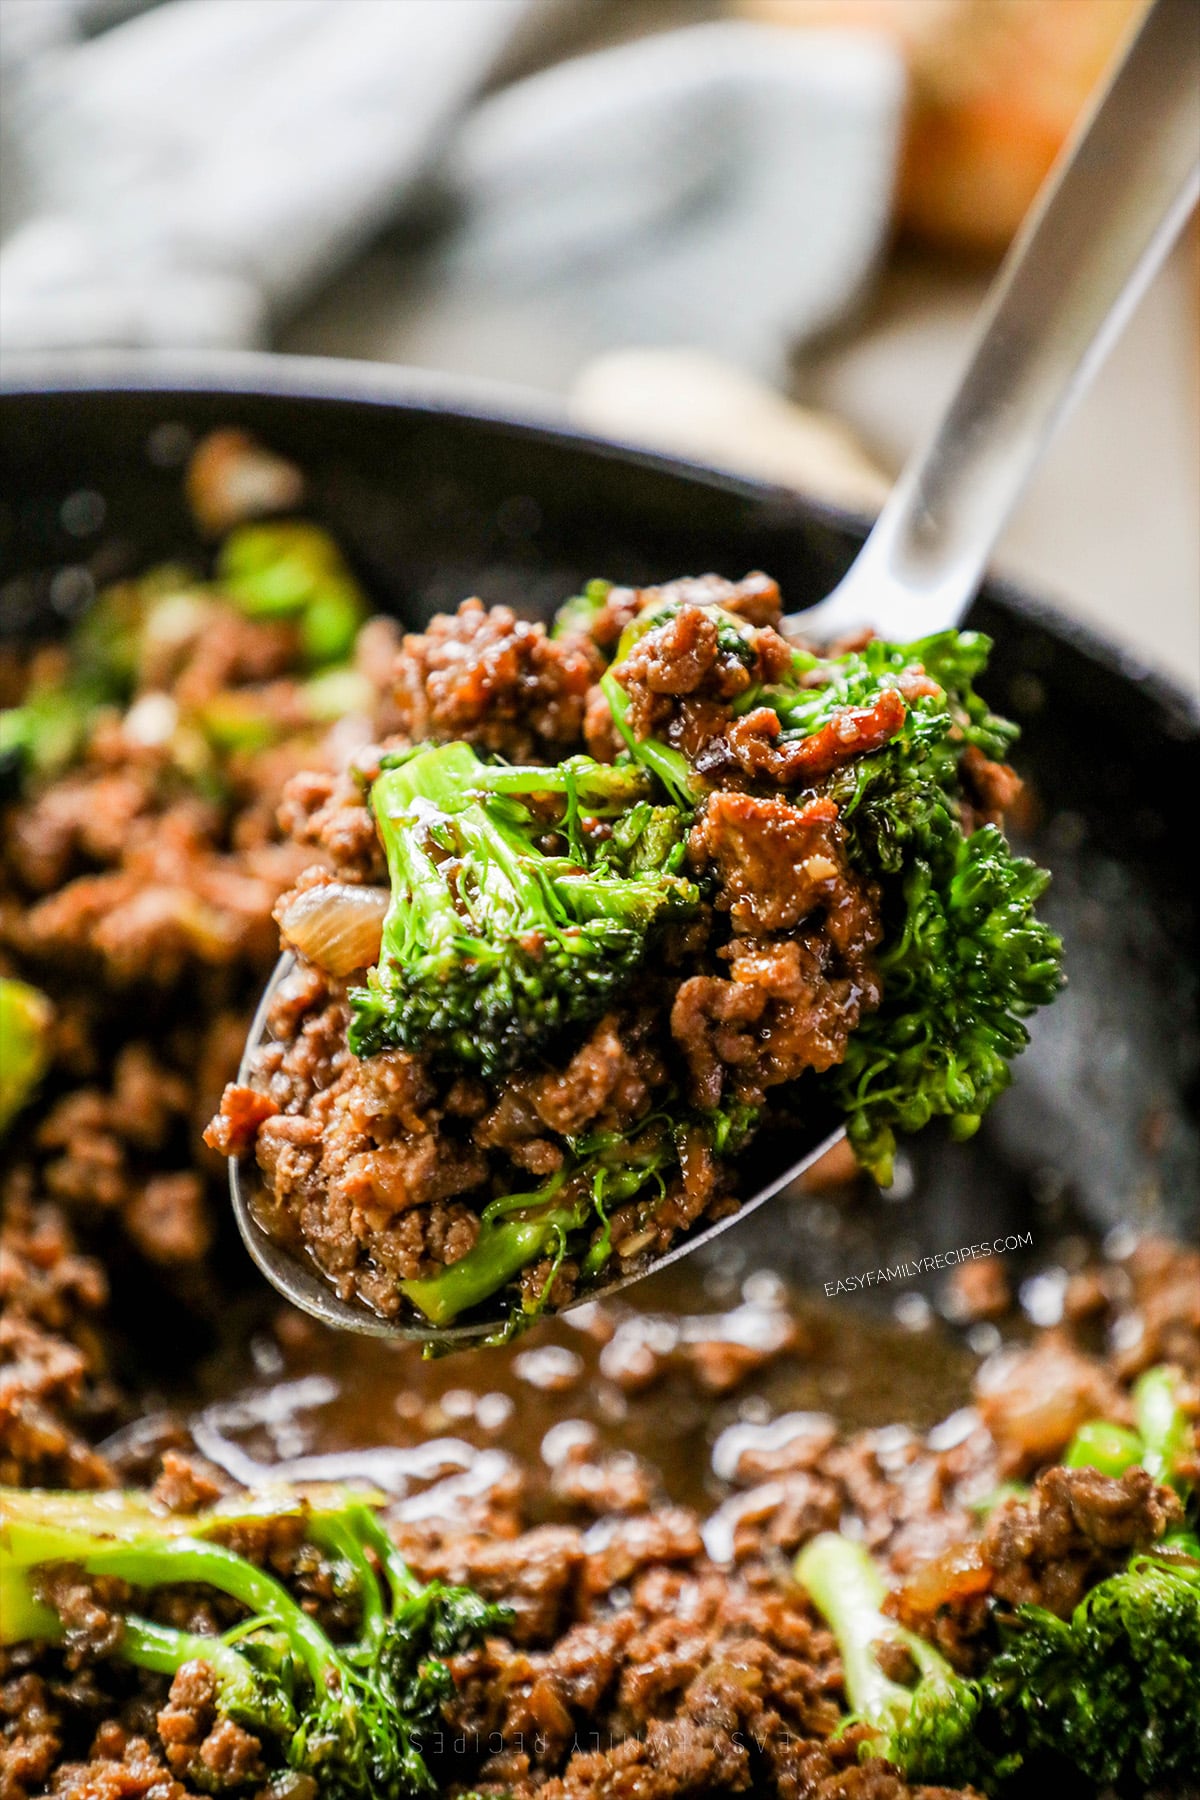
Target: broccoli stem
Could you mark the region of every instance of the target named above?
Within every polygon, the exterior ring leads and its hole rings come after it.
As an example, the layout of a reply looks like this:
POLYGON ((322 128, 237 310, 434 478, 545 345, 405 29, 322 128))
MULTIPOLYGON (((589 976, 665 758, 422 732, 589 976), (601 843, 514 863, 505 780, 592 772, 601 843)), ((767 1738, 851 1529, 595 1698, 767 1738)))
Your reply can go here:
POLYGON ((909 1650, 923 1674, 952 1673, 936 1651, 881 1612, 887 1588, 865 1545, 828 1531, 819 1535, 800 1551, 794 1571, 835 1634, 842 1659, 844 1686, 854 1712, 886 1735, 905 1720, 912 1705, 912 1692, 886 1675, 879 1665, 874 1646, 881 1640, 900 1643, 909 1650))
MULTIPOLYGON (((295 1714, 282 1687, 265 1675, 221 1636, 184 1631, 132 1615, 124 1615, 117 1653, 122 1661, 172 1678, 187 1662, 204 1662, 215 1674, 220 1709, 236 1722, 280 1735, 295 1728, 295 1714)), ((24 1607, 15 1588, 3 1588, 5 1606, 0 1644, 31 1640, 56 1644, 66 1637, 60 1618, 52 1609, 35 1600, 26 1585, 24 1607), (19 1610, 9 1612, 9 1601, 19 1610)))
POLYGON ((1078 1428, 1064 1456, 1064 1465, 1071 1468, 1090 1468, 1110 1477, 1117 1477, 1143 1460, 1143 1444, 1137 1433, 1105 1420, 1092 1420, 1078 1428))
MULTIPOLYGON (((531 1218, 485 1217, 474 1248, 438 1276, 400 1282, 400 1291, 434 1324, 442 1326, 494 1294, 545 1252, 550 1245, 584 1223, 585 1211, 577 1205, 554 1208, 531 1218)), ((514 1198, 533 1206, 541 1197, 532 1194, 514 1198)))
POLYGON ((628 722, 629 703, 627 693, 611 672, 606 672, 601 679, 600 686, 608 702, 614 724, 634 759, 658 779, 678 805, 694 808, 702 785, 694 774, 688 760, 681 752, 651 737, 638 740, 628 722))
POLYGON ((346 1509, 346 1523, 365 1546, 372 1550, 384 1571, 391 1588, 394 1605, 410 1602, 421 1597, 423 1589, 381 1524, 377 1514, 364 1502, 352 1502, 346 1509))
POLYGON ((354 1509, 353 1515, 313 1518, 308 1533, 316 1545, 341 1562, 357 1591, 361 1610, 360 1633, 369 1645, 375 1645, 382 1637, 386 1626, 387 1614, 383 1596, 361 1532, 361 1516, 366 1514, 367 1508, 354 1509))
POLYGON ((235 1598, 255 1616, 269 1620, 284 1632, 318 1692, 327 1685, 336 1662, 330 1642, 318 1624, 305 1613, 275 1578, 220 1544, 185 1538, 164 1544, 150 1542, 90 1547, 83 1539, 68 1560, 79 1563, 86 1573, 99 1576, 112 1575, 139 1588, 194 1582, 206 1585, 235 1598))
POLYGON ((649 796, 652 790, 645 772, 636 766, 597 763, 588 756, 575 756, 555 766, 481 765, 472 781, 477 792, 522 797, 533 794, 561 794, 576 798, 579 805, 598 818, 620 813, 649 796))
POLYGON ((1141 1461, 1155 1480, 1174 1487, 1185 1499, 1187 1486, 1179 1472, 1179 1465, 1189 1447, 1190 1424, 1181 1402, 1178 1378, 1173 1368, 1161 1365, 1145 1371, 1135 1384, 1133 1392, 1135 1418, 1142 1443, 1141 1461))

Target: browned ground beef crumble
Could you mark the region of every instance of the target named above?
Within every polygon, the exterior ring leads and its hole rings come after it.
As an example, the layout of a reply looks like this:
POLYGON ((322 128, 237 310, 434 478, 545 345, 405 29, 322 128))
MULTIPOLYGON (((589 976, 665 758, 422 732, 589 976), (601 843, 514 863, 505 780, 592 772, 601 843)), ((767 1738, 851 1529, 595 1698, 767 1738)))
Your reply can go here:
MULTIPOLYGON (((551 1524, 525 1470, 506 1463, 444 1515, 391 1514, 390 1530, 420 1575, 465 1580, 514 1609, 512 1629, 457 1659, 447 1726, 446 1790, 549 1800, 935 1800, 946 1791, 911 1787, 879 1760, 858 1761, 860 1732, 829 1738, 844 1703, 834 1643, 790 1578, 790 1558, 816 1532, 852 1520, 897 1583, 891 1606, 971 1669, 996 1606, 1032 1599, 1063 1613, 1129 1549, 1162 1536, 1178 1503, 1136 1470, 1116 1481, 1056 1464, 1082 1419, 1128 1417, 1130 1381, 1164 1359, 1200 1384, 1200 1253, 1147 1240, 1122 1262, 1081 1269, 1066 1288, 1063 1325, 993 1357, 979 1370, 973 1410, 947 1449, 904 1427, 841 1434, 832 1420, 806 1414, 786 1438, 746 1442, 709 1517, 667 1500, 656 1468, 581 1427, 553 1468, 551 1524), (980 1523, 973 1503, 1013 1474, 1033 1485, 980 1523)), ((161 1505, 190 1514, 233 1485, 195 1450, 184 1422, 108 1435, 151 1405, 149 1381, 118 1380, 106 1259, 134 1257, 142 1286, 170 1284, 181 1305, 199 1305, 211 1285, 222 1172, 198 1132, 235 1064, 251 1001, 275 954, 271 907, 315 853, 346 880, 378 880, 379 851, 359 783, 322 757, 309 730, 244 763, 221 804, 187 795, 113 714, 102 720, 76 769, 5 808, 0 853, 0 967, 43 985, 56 1003, 54 1063, 42 1094, 15 1128, 0 1203, 0 1484, 58 1487, 152 1486, 161 1505)), ((732 1081, 749 1094, 781 1080, 752 1031, 765 1009, 796 1014, 771 1051, 785 1062, 824 1054, 852 1010, 837 982, 869 982, 871 906, 840 865, 835 820, 781 817, 772 797, 728 793, 699 825, 695 852, 718 868, 738 951, 683 1002, 679 1031, 652 1001, 594 1026, 563 1073, 516 1075, 498 1093, 473 1080, 436 1081, 399 1052, 352 1066, 342 1046, 344 999, 336 985, 303 968, 279 1002, 281 1047, 269 1097, 226 1100, 222 1150, 258 1141, 301 1198, 314 1172, 314 1119, 337 1141, 337 1207, 369 1221, 381 1269, 408 1272, 462 1253, 477 1226, 468 1197, 488 1172, 544 1174, 582 1123, 636 1120, 680 1053, 699 1086, 732 1081), (800 900, 771 874, 777 856, 829 895, 825 936, 839 960, 806 1024, 799 1017, 811 970, 781 963, 771 938, 794 927, 800 900)), ((64 1568, 47 1577, 70 1631, 64 1651, 28 1644, 0 1653, 0 1800, 178 1800, 225 1785, 257 1800, 321 1800, 311 1777, 268 1776, 262 1744, 215 1717, 208 1666, 189 1664, 170 1682, 107 1661, 125 1593, 64 1568)), ((454 733, 514 756, 558 755, 596 737, 588 695, 597 664, 586 643, 555 647, 536 629, 472 605, 403 649, 395 692, 385 692, 394 646, 389 628, 366 627, 359 652, 380 694, 376 733, 454 733)), ((664 1338, 630 1314, 599 1309, 591 1322, 606 1382, 630 1400, 671 1378, 708 1406, 805 1341, 788 1320, 764 1344, 664 1338)), ((248 683, 285 718, 295 648, 276 627, 252 626, 231 611, 213 637, 144 677, 153 692, 248 683)), ((736 681, 692 624, 686 692, 646 661, 630 695, 734 764, 775 770, 769 733, 722 733, 704 688, 736 681)), ((231 1546, 276 1572, 334 1637, 354 1631, 354 1606, 295 1520, 230 1529, 231 1546)), ((237 516, 240 486, 296 497, 287 465, 251 461, 222 435, 192 472, 207 517, 237 516)), ((713 598, 768 632, 779 611, 772 582, 675 584, 679 600, 713 598)), ((697 1155, 668 1201, 671 1225, 731 1203, 720 1171, 697 1155)), ((157 1617, 195 1631, 224 1629, 236 1611, 209 1590, 160 1590, 157 1617)), ((646 596, 614 588, 594 630, 607 649, 646 596)), ((1006 1294, 979 1280, 964 1298, 974 1316, 1002 1316, 1006 1294)), ((282 1351, 314 1328, 286 1312, 274 1328, 282 1351)), ((980 772, 979 807, 1004 805, 1003 778, 980 772)))

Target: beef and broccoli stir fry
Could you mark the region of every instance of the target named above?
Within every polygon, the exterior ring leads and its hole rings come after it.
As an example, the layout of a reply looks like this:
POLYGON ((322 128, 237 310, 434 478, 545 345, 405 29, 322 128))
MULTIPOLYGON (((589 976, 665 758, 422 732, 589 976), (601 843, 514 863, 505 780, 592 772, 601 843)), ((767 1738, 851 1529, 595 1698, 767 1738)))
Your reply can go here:
MULTIPOLYGON (((1200 1255, 1149 1240, 1120 1262, 1082 1265, 1068 1283, 1059 1326, 1011 1338, 977 1363, 957 1406, 931 1427, 841 1428, 832 1413, 786 1403, 814 1366, 839 1376, 842 1323, 799 1312, 761 1275, 732 1310, 703 1320, 600 1305, 584 1323, 549 1322, 550 1339, 470 1357, 471 1391, 456 1363, 421 1363, 415 1346, 373 1348, 281 1312, 236 1395, 191 1417, 154 1413, 110 1437, 93 1467, 36 1465, 41 1476, 89 1479, 91 1491, 0 1490, 0 1762, 7 1800, 238 1795, 259 1799, 502 1800, 1016 1800, 1029 1793, 1185 1800, 1200 1762, 1200 1547, 1197 1543, 1200 1255), (363 1456, 353 1486, 314 1486, 310 1471, 356 1460, 326 1446, 393 1443, 363 1456)), ((73 1270, 50 1263, 44 1234, 11 1300, 32 1307, 54 1277, 62 1303, 73 1270)), ((905 1367, 904 1334, 882 1332, 873 1352, 905 1367)), ((10 1285, 22 1246, 9 1233, 10 1285)))
MULTIPOLYGON (((598 1268, 736 1203, 737 1148, 827 1083, 864 1164, 886 1174, 893 1134, 940 1112, 965 1133, 1003 1082, 1027 1012, 1058 985, 1058 947, 1031 910, 1043 878, 1004 846, 998 817, 1017 798, 1004 728, 973 695, 985 647, 969 637, 819 656, 778 636, 779 595, 764 577, 639 592, 594 584, 549 633, 473 603, 408 640, 371 610, 330 539, 311 525, 245 516, 296 507, 300 476, 233 433, 201 444, 188 478, 200 525, 221 535, 213 563, 159 570, 102 592, 68 637, 5 654, 0 805, 0 1795, 5 1800, 411 1800, 962 1800, 966 1796, 1187 1796, 1200 1770, 1200 1253, 1154 1238, 1065 1252, 1053 1324, 1022 1316, 1003 1260, 965 1264, 948 1296, 971 1344, 790 1295, 776 1275, 723 1260, 685 1288, 582 1307, 486 1354, 423 1362, 417 1347, 339 1337, 246 1284, 231 1262, 224 1162, 201 1138, 219 1106, 218 1148, 257 1151, 285 1229, 339 1282, 386 1310, 404 1290, 457 1311, 500 1271, 522 1317, 555 1307, 598 1268), (299 954, 253 1086, 229 1085, 282 930, 299 954)), ((873 1204, 847 1170, 826 1211, 873 1204)))
POLYGON ((336 772, 297 777, 284 807, 294 839, 320 858, 276 910, 297 965, 277 994, 249 1084, 230 1088, 207 1141, 230 1155, 255 1154, 268 1190, 259 1216, 273 1236, 306 1250, 339 1291, 390 1317, 448 1325, 488 1302, 515 1328, 654 1258, 692 1226, 737 1210, 739 1155, 759 1130, 788 1131, 818 1104, 844 1120, 861 1162, 886 1183, 897 1133, 943 1115, 966 1137, 1007 1080, 1029 1013, 1055 996, 1060 945, 1033 910, 1047 876, 1009 850, 999 823, 1021 786, 1003 758, 1014 733, 974 692, 989 646, 976 634, 954 631, 907 647, 871 640, 826 656, 780 635, 781 599, 773 581, 756 574, 734 583, 709 576, 636 591, 597 581, 563 607, 552 632, 472 599, 401 644, 389 682, 398 730, 336 772))

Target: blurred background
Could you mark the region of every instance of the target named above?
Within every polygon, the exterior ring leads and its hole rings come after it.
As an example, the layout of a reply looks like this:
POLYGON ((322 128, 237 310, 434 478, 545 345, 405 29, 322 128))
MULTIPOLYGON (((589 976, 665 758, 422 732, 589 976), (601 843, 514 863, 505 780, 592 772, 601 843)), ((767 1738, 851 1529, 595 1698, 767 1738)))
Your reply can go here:
MULTIPOLYGON (((974 317, 998 260, 1085 100, 1140 11, 1141 0, 151 0, 0 0, 0 358, 99 349, 260 348, 411 364, 514 390, 514 405, 559 410, 616 438, 679 450, 869 511, 935 415, 968 350, 974 317)), ((1195 221, 1091 391, 1063 431, 1006 534, 998 561, 1192 689, 1200 689, 1200 371, 1195 221)))

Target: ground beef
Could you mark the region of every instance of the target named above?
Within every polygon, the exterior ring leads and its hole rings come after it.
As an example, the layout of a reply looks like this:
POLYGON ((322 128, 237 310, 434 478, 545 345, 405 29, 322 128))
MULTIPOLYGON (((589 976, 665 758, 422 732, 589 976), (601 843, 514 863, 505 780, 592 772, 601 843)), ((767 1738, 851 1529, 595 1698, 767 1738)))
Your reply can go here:
POLYGON ((1113 1479, 1094 1470, 1051 1467, 1040 1474, 1028 1498, 1006 1498, 991 1512, 981 1537, 961 1540, 917 1568, 890 1594, 886 1609, 906 1627, 936 1643, 956 1666, 970 1671, 989 1632, 992 1606, 1039 1605, 1066 1619, 1089 1588, 1122 1565, 1132 1551, 1149 1547, 1182 1519, 1182 1507, 1173 1491, 1157 1484, 1138 1466, 1113 1479))
POLYGON ((604 600, 587 621, 586 632, 607 658, 612 656, 627 625, 642 613, 670 608, 717 606, 755 626, 778 626, 782 613, 782 601, 777 583, 763 573, 754 571, 735 583, 713 574, 697 577, 685 577, 661 586, 638 589, 614 585, 609 588, 604 600))
POLYGON ((213 1224, 203 1175, 194 1168, 169 1167, 172 1158, 191 1160, 196 1150, 191 1131, 194 1106, 193 1082, 145 1042, 133 1038, 120 1049, 113 1064, 110 1088, 93 1085, 77 1086, 49 1109, 33 1137, 41 1191, 87 1223, 106 1213, 116 1216, 146 1259, 165 1266, 201 1260, 212 1241, 213 1224))
POLYGON ((670 612, 663 621, 639 638, 627 656, 613 666, 612 674, 628 695, 628 726, 639 739, 656 734, 679 748, 706 774, 728 759, 723 734, 732 719, 732 703, 753 685, 775 681, 791 667, 792 648, 770 627, 752 629, 746 636, 718 624, 707 607, 690 603, 670 612))
POLYGON ((62 1749, 61 1716, 44 1678, 31 1671, 4 1675, 0 1652, 0 1794, 7 1800, 31 1800, 32 1795, 46 1793, 48 1780, 62 1749))
POLYGON ((197 1661, 184 1664, 172 1679, 168 1704, 157 1714, 156 1729, 165 1750, 168 1765, 174 1775, 194 1782, 201 1790, 242 1785, 249 1781, 265 1779, 261 1741, 229 1719, 216 1720, 216 1681, 210 1664, 197 1661))
POLYGON ((163 1455, 161 1469, 152 1489, 153 1498, 170 1512, 188 1514, 198 1512, 228 1491, 232 1484, 224 1474, 197 1456, 185 1454, 174 1448, 167 1448, 163 1455))
MULTIPOLYGON (((440 1077, 401 1052, 354 1063, 345 1052, 345 994, 303 964, 278 995, 262 1090, 230 1089, 212 1140, 217 1153, 256 1151, 294 1203, 287 1227, 325 1245, 336 1279, 383 1307, 398 1278, 453 1262, 472 1246, 485 1197, 552 1174, 575 1134, 642 1131, 671 1084, 753 1096, 837 1050, 853 1004, 871 1005, 874 902, 846 874, 837 811, 805 791, 819 770, 885 736, 894 708, 843 718, 802 758, 730 703, 788 658, 775 584, 759 575, 609 591, 584 638, 560 640, 475 602, 399 647, 393 626, 376 620, 361 633, 356 661, 380 698, 352 743, 303 722, 296 630, 217 607, 204 631, 157 643, 132 707, 99 718, 75 768, 5 806, 0 853, 0 956, 53 993, 54 1067, 15 1134, 0 1206, 0 1483, 78 1488, 151 1483, 160 1506, 188 1515, 233 1485, 195 1450, 178 1413, 121 1423, 162 1403, 158 1393, 123 1394, 113 1382, 104 1250, 127 1294, 188 1276, 191 1304, 217 1311, 228 1293, 207 1259, 225 1174, 198 1150, 198 1128, 236 1064, 251 1004, 277 954, 270 909, 314 859, 346 880, 379 882, 384 866, 364 794, 382 746, 419 734, 460 735, 515 758, 617 753, 594 683, 626 625, 649 607, 672 608, 623 668, 632 708, 705 763, 719 787, 693 833, 694 867, 714 873, 714 906, 663 945, 631 1005, 579 1030, 558 1065, 494 1083, 440 1077), (275 742, 226 759, 219 783, 197 782, 154 739, 164 720, 230 699, 251 704, 275 742), (750 627, 744 650, 712 626, 714 602, 750 627), (707 982, 671 1027, 684 976, 707 982), (321 1220, 328 1180, 342 1210, 321 1220)), ((997 1608, 1031 1597, 1062 1610, 1133 1547, 1154 1542, 1177 1518, 1177 1502, 1135 1471, 1118 1481, 1052 1466, 1077 1423, 1095 1414, 1127 1420, 1129 1379, 1158 1359, 1200 1373, 1200 1256, 1147 1242, 1120 1268, 1081 1272, 1071 1286, 1063 1328, 987 1366, 971 1413, 944 1450, 902 1426, 845 1435, 819 1415, 747 1440, 720 1473, 708 1512, 669 1502, 651 1454, 577 1433, 532 1501, 528 1468, 497 1452, 492 1482, 424 1515, 410 1496, 391 1509, 390 1530, 420 1575, 466 1581, 514 1610, 513 1626, 457 1660, 446 1733, 472 1746, 447 1769, 446 1788, 552 1800, 718 1800, 741 1792, 818 1800, 936 1800, 860 1753, 861 1729, 829 1737, 845 1706, 835 1646, 789 1575, 797 1546, 845 1520, 888 1568, 900 1609, 968 1667, 997 1608), (1008 1473, 1033 1480, 1031 1493, 980 1520, 976 1504, 1008 1473), (1105 1328, 1118 1348, 1102 1361, 1081 1344, 1105 1328)), ((4 1800, 184 1800, 225 1780, 262 1790, 266 1752, 249 1731, 215 1721, 208 1665, 192 1663, 172 1683, 110 1665, 126 1594, 62 1566, 46 1578, 70 1631, 69 1653, 28 1645, 0 1651, 0 1793, 4 1800)), ((617 1421, 638 1394, 709 1417, 717 1395, 741 1430, 763 1402, 753 1377, 806 1337, 781 1304, 765 1332, 741 1332, 738 1314, 693 1323, 592 1309, 600 1380, 617 1421)), ((736 1206, 728 1172, 693 1133, 662 1199, 612 1210, 612 1242, 629 1267, 690 1223, 736 1206)), ((296 1520, 231 1524, 225 1541, 272 1571, 335 1637, 359 1628, 357 1601, 296 1520)), ((237 442, 213 446, 194 471, 195 494, 213 526, 293 492, 295 473, 237 442)), ((155 1617, 198 1632, 225 1629, 239 1610, 208 1590, 184 1586, 156 1596, 155 1617)), ((967 765, 974 815, 987 818, 1012 798, 1011 772, 973 756, 967 765)), ((311 1779, 275 1777, 271 1800, 320 1800, 311 1779)), ((573 1294, 580 1263, 566 1259, 552 1298, 573 1294)), ((380 1404, 410 1400, 401 1363, 380 1404)), ((559 1405, 587 1390, 575 1359, 559 1405)), ((549 1261, 527 1273, 531 1298, 549 1278, 549 1261)), ((309 1327, 287 1314, 278 1341, 309 1327)), ((37 664, 22 658, 11 699, 37 664)), ((529 1366, 526 1390, 555 1383, 529 1366)))
POLYGON ((841 1710, 840 1669, 831 1638, 791 1593, 751 1590, 699 1559, 685 1531, 683 1539, 644 1533, 645 1559, 635 1574, 622 1564, 604 1574, 628 1582, 628 1595, 615 1613, 603 1609, 600 1587, 582 1616, 545 1649, 533 1642, 515 1653, 497 1640, 456 1659, 455 1723, 465 1743, 488 1747, 478 1778, 521 1796, 552 1796, 556 1800, 643 1800, 703 1800, 740 1793, 841 1796, 933 1794, 909 1787, 878 1761, 858 1766, 858 1732, 827 1741, 841 1710))
POLYGON ((1001 1476, 1005 1478, 1021 1475, 1061 1454, 1079 1426, 1095 1416, 1130 1423, 1129 1402, 1103 1364, 1079 1352, 1065 1333, 1051 1331, 1042 1335, 1031 1348, 1006 1350, 982 1368, 977 1383, 977 1399, 982 1418, 999 1447, 1001 1476))
POLYGON ((58 1613, 64 1627, 67 1664, 72 1668, 110 1656, 118 1649, 124 1634, 123 1609, 128 1603, 132 1593, 125 1583, 86 1575, 84 1570, 70 1563, 55 1563, 40 1572, 33 1585, 35 1596, 58 1613))
POLYGON ((1013 808, 1022 796, 1023 783, 1012 767, 988 759, 976 745, 968 745, 963 754, 962 765, 963 777, 975 816, 970 824, 1002 823, 1006 812, 1013 808))
POLYGON ((479 600, 465 600, 454 615, 437 615, 423 634, 406 635, 394 669, 395 695, 401 730, 411 741, 464 739, 516 762, 555 761, 578 746, 588 691, 600 670, 600 659, 590 644, 579 636, 551 639, 544 626, 521 620, 507 607, 485 608, 479 600))
POLYGON ((725 735, 731 759, 748 777, 765 777, 782 785, 801 785, 821 781, 850 759, 879 749, 901 730, 908 712, 899 690, 885 690, 869 708, 843 707, 828 724, 800 739, 786 739, 778 715, 769 708, 758 708, 737 720, 725 735))
POLYGON ((372 763, 368 756, 364 773, 362 759, 357 760, 355 770, 339 773, 305 771, 298 774, 286 785, 279 812, 281 826, 302 846, 317 850, 343 878, 377 883, 386 879, 386 863, 367 800, 367 779, 372 763))
POLYGON ((1089 1587, 1121 1564, 1132 1550, 1147 1548, 1182 1520, 1182 1506, 1173 1491, 1155 1483, 1146 1470, 1136 1466, 1114 1479, 1093 1470, 1052 1467, 1039 1477, 1028 1500, 1004 1502, 991 1517, 983 1537, 982 1554, 991 1572, 991 1589, 996 1598, 1012 1605, 1035 1603, 1065 1618, 1089 1587))
MULTIPOLYGON (((361 1060, 349 1055, 345 1040, 348 1013, 335 987, 306 969, 283 993, 272 1025, 282 1035, 261 1060, 262 1091, 230 1086, 207 1138, 215 1148, 253 1144, 269 1190, 261 1209, 265 1224, 288 1241, 304 1243, 346 1297, 356 1294, 391 1315, 402 1305, 396 1281, 422 1277, 468 1253, 479 1234, 479 1210, 496 1186, 517 1192, 562 1166, 570 1139, 587 1131, 636 1132, 672 1079, 650 1014, 602 1017, 562 1071, 515 1075, 499 1084, 474 1084, 432 1073, 421 1059, 399 1050, 361 1060)), ((669 1242, 677 1231, 728 1195, 722 1172, 696 1143, 649 1221, 644 1204, 614 1209, 610 1223, 616 1254, 630 1259, 669 1242)), ((551 1272, 548 1264, 531 1284, 535 1299, 551 1272)))
POLYGON ((19 1170, 7 1182, 0 1220, 0 1484, 93 1488, 107 1486, 112 1479, 109 1465, 88 1441, 114 1416, 119 1399, 108 1377, 105 1352, 96 1326, 109 1296, 101 1264, 79 1254, 60 1209, 31 1202, 27 1173, 19 1170))
POLYGON ((52 1784, 47 1791, 53 1800, 187 1800, 189 1790, 173 1778, 169 1770, 146 1738, 129 1733, 114 1721, 101 1725, 92 1744, 88 1762, 63 1764, 55 1772, 52 1784))
MULTIPOLYGON (((730 977, 694 976, 680 984, 671 1012, 671 1032, 687 1059, 693 1095, 700 1106, 716 1107, 727 1094, 751 1105, 761 1104, 770 1088, 796 1079, 807 1070, 823 1071, 843 1060, 848 1039, 864 1013, 879 1004, 880 988, 864 964, 858 972, 840 965, 829 939, 814 933, 806 937, 736 938, 719 954, 729 965, 730 977)), ((872 919, 867 939, 873 941, 877 928, 872 919)))
MULTIPOLYGON (((188 790, 170 741, 144 743, 136 733, 137 705, 120 721, 99 718, 80 767, 37 791, 10 813, 4 839, 5 872, 26 904, 0 910, 0 927, 10 947, 40 968, 100 969, 117 984, 175 985, 193 963, 215 967, 269 962, 273 947, 270 914, 276 898, 303 867, 295 847, 278 841, 273 815, 283 781, 300 766, 321 766, 321 741, 294 717, 294 682, 254 689, 257 712, 275 713, 283 742, 270 754, 231 768, 224 802, 188 790)), ((228 610, 209 622, 194 659, 181 669, 155 671, 145 702, 168 710, 170 721, 212 700, 228 683, 274 675, 296 657, 295 641, 228 610)))

